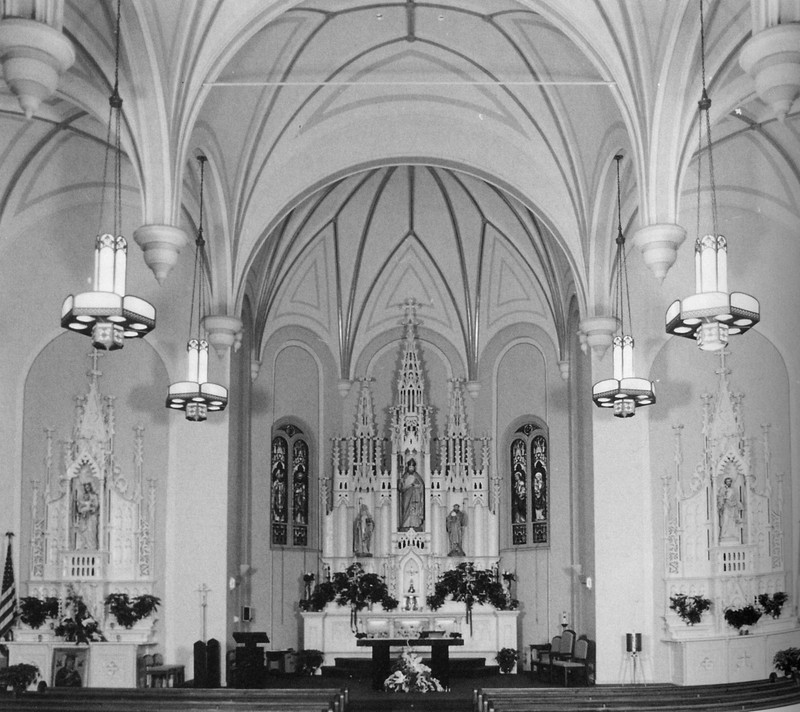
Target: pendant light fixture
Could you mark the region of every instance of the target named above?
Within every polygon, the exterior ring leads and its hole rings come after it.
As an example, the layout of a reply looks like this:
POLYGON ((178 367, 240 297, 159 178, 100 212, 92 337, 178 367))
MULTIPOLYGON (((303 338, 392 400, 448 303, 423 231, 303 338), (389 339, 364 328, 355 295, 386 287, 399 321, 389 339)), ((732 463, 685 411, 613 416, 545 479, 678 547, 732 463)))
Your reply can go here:
POLYGON ((166 406, 172 409, 185 411, 186 419, 195 422, 206 421, 208 412, 220 412, 226 408, 228 397, 227 388, 207 381, 209 344, 201 334, 202 325, 205 314, 205 276, 206 272, 205 243, 203 236, 203 222, 204 170, 207 159, 204 155, 198 155, 200 167, 200 205, 195 258, 187 349, 188 368, 186 381, 173 383, 169 387, 166 406))
POLYGON ((109 116, 101 200, 100 227, 95 243, 93 291, 68 296, 62 306, 61 327, 92 337, 93 347, 103 350, 122 349, 125 338, 142 338, 155 327, 156 315, 155 308, 148 301, 126 294, 126 276, 127 243, 121 232, 122 193, 121 186, 121 122, 122 100, 119 94, 120 18, 120 0, 117 4, 114 85, 109 101, 109 116), (114 192, 113 201, 113 233, 101 234, 104 218, 105 196, 109 164, 109 155, 113 145, 114 192))
POLYGON ((632 333, 631 314, 625 247, 625 240, 621 225, 620 166, 622 156, 618 154, 614 158, 616 166, 618 222, 618 234, 616 240, 617 250, 615 262, 617 276, 615 300, 615 317, 620 331, 612 340, 613 378, 600 381, 593 386, 592 399, 597 406, 603 408, 612 408, 615 417, 626 418, 635 415, 635 408, 652 404, 656 401, 652 381, 634 376, 634 341, 632 333))
POLYGON ((708 351, 717 351, 726 347, 730 335, 743 334, 760 320, 760 305, 756 298, 742 292, 728 292, 727 275, 727 239, 718 232, 717 207, 709 111, 711 103, 706 87, 705 68, 705 47, 703 2, 700 0, 700 26, 702 93, 699 103, 699 136, 697 186, 697 236, 695 246, 695 269, 696 293, 681 300, 674 301, 667 310, 665 319, 667 333, 695 339, 700 349, 708 351), (711 197, 712 234, 701 235, 700 228, 701 179, 704 148, 703 131, 704 127, 711 197))

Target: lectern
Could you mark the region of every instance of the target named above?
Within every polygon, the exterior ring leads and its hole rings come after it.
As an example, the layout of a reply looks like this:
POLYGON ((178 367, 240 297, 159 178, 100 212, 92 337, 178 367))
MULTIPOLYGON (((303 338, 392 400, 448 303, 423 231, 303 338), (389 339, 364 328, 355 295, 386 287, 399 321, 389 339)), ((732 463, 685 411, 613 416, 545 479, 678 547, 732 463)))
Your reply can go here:
POLYGON ((253 688, 264 687, 267 671, 264 650, 258 646, 269 643, 268 633, 263 632, 234 632, 233 637, 237 645, 235 653, 235 664, 232 683, 234 687, 253 688))

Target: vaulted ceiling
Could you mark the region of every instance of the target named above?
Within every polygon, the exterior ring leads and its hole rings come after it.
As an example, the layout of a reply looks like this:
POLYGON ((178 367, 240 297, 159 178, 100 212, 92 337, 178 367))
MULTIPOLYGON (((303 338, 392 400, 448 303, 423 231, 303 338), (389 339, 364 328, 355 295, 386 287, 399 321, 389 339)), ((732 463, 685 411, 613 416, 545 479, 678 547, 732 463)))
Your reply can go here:
MULTIPOLYGON (((238 315, 246 299, 254 312, 256 351, 285 312, 287 285, 303 282, 299 269, 316 249, 329 251, 320 270, 334 270, 324 297, 344 373, 358 341, 369 338, 371 302, 394 273, 414 274, 430 299, 442 301, 442 327, 451 330, 472 369, 479 339, 514 315, 514 306, 488 314, 493 284, 514 273, 525 298, 562 348, 571 303, 585 316, 608 307, 616 236, 613 155, 623 151, 623 206, 625 228, 678 221, 685 176, 696 151, 696 110, 700 92, 698 3, 693 0, 438 0, 309 0, 146 0, 122 3, 121 92, 125 105, 128 200, 141 207, 141 223, 194 226, 198 196, 197 151, 208 156, 208 237, 214 310, 238 315)), ((66 0, 63 31, 76 48, 77 62, 61 79, 58 92, 27 122, 9 94, 0 95, 0 129, 6 136, 0 185, 0 221, 57 194, 61 206, 86 202, 98 179, 78 158, 52 176, 44 168, 56 151, 85 153, 87 143, 102 147, 113 68, 115 3, 66 0)), ((794 190, 800 179, 800 136, 796 115, 777 123, 737 61, 751 28, 751 6, 747 0, 708 3, 706 63, 717 141, 747 139, 794 190)))

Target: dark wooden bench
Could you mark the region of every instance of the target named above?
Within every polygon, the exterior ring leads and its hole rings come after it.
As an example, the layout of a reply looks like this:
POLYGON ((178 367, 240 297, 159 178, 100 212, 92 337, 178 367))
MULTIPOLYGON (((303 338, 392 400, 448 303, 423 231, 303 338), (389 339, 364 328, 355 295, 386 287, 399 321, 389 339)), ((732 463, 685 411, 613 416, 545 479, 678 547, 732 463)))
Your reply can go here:
POLYGON ((780 707, 800 704, 800 685, 789 679, 774 681, 759 681, 747 683, 680 687, 673 685, 603 685, 587 688, 485 688, 475 691, 473 697, 473 712, 558 712, 605 709, 611 712, 665 712, 669 710, 755 710, 767 707, 780 707))
POLYGON ((130 689, 95 688, 50 688, 42 693, 28 693, 18 698, 9 694, 0 696, 0 711, 13 710, 34 710, 38 712, 95 712, 141 712, 224 712, 228 710, 262 712, 346 712, 348 693, 347 689, 332 688, 297 689, 293 688, 247 689, 144 688, 130 689))

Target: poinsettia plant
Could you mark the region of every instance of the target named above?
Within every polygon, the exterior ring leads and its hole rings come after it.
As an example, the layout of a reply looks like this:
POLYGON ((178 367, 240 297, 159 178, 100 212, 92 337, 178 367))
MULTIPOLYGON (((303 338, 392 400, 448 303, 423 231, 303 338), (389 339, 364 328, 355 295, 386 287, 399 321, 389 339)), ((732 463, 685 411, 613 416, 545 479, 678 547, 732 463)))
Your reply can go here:
POLYGON ((58 617, 59 609, 59 599, 55 597, 40 598, 33 596, 19 598, 20 621, 33 629, 39 629, 49 618, 54 620, 58 617))
POLYGON ((681 593, 670 596, 670 609, 674 610, 681 619, 688 625, 694 625, 700 622, 702 617, 703 612, 711 608, 712 604, 711 600, 700 595, 693 595, 691 596, 681 593))
POLYGON ((118 624, 128 629, 157 610, 160 601, 158 597, 148 594, 144 594, 131 598, 127 593, 117 592, 108 595, 105 600, 105 604, 108 608, 109 614, 113 616, 118 624))

